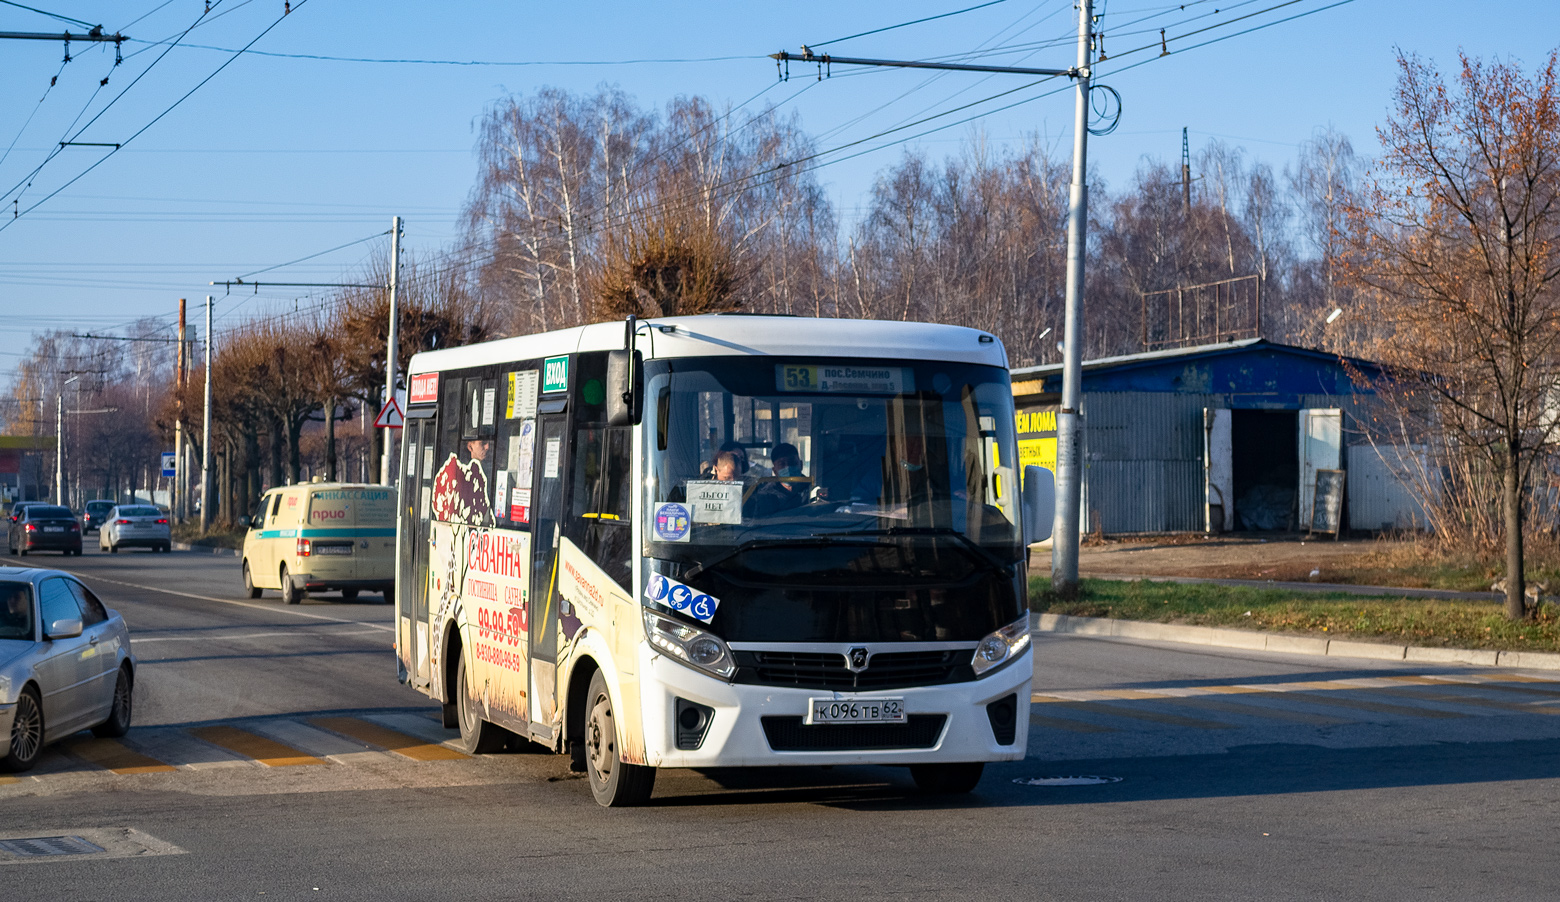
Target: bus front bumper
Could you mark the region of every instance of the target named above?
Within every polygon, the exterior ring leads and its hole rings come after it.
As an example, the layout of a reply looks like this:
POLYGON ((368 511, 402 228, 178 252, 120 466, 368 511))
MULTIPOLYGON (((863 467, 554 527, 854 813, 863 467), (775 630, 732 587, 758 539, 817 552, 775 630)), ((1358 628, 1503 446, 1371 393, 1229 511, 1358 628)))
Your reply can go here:
POLYGON ((641 698, 648 764, 667 767, 705 767, 866 764, 893 765, 1021 760, 1026 752, 1033 665, 1033 647, 999 670, 979 680, 933 686, 857 693, 728 683, 641 647, 641 698), (822 734, 818 728, 801 723, 815 698, 864 699, 901 698, 912 726, 886 731, 864 726, 822 734), (678 698, 714 711, 697 749, 678 748, 678 698), (1012 743, 1001 742, 988 706, 1011 698, 1012 743), (883 747, 903 741, 912 747, 883 747))

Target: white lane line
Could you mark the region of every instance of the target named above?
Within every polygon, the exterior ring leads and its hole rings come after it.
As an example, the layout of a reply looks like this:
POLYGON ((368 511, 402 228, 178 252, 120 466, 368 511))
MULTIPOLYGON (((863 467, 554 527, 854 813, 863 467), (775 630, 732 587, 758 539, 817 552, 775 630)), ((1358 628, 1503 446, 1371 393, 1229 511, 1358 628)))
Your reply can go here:
POLYGON ((300 611, 255 604, 245 602, 200 595, 121 581, 91 574, 82 573, 78 576, 133 588, 176 596, 249 608, 263 611, 274 614, 280 613, 336 623, 367 627, 388 632, 395 632, 395 627, 391 625, 344 619, 300 611))
MULTIPOLYGON (((297 632, 260 632, 231 635, 180 636, 174 637, 144 637, 132 635, 132 644, 137 645, 154 642, 209 642, 279 637, 300 638, 297 632)), ((327 637, 371 635, 380 635, 377 629, 336 632, 338 633, 306 634, 327 637)))

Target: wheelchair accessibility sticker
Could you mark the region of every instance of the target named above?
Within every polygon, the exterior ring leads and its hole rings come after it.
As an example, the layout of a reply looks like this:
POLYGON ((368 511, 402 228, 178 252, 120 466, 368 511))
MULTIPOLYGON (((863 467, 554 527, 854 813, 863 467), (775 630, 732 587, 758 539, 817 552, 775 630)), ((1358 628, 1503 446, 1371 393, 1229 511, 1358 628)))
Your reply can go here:
POLYGON ((707 624, 711 622, 720 602, 713 596, 699 592, 681 583, 659 574, 652 574, 648 581, 644 593, 646 598, 707 624))

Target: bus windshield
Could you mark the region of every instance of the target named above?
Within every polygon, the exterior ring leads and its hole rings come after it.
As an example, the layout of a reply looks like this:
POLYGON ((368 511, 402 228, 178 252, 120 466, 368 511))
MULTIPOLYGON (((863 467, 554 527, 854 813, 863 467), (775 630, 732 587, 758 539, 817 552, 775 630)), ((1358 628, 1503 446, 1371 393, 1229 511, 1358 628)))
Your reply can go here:
MULTIPOLYGON (((1000 368, 960 363, 737 357, 646 362, 646 556, 673 563, 674 572, 696 584, 700 573, 715 574, 726 589, 774 584, 795 589, 857 589, 901 589, 883 603, 922 608, 906 599, 905 587, 921 586, 936 595, 959 584, 969 590, 986 575, 1003 583, 1021 554, 1013 407, 1009 376, 1000 368)), ((838 623, 814 631, 759 627, 735 609, 725 616, 727 639, 762 638, 778 640, 955 638, 984 634, 1009 605, 962 626, 927 621, 907 630, 841 630, 838 623)))

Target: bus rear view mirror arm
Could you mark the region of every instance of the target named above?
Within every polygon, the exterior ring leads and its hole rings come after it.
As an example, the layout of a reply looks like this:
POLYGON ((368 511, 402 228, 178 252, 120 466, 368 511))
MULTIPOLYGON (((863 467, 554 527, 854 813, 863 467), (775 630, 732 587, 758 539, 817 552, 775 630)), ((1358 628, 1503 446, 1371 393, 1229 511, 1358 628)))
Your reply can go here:
POLYGON ((1022 511, 1024 542, 1026 546, 1049 539, 1052 533, 1055 510, 1055 484, 1053 471, 1036 465, 1024 466, 1022 493, 1022 511))
POLYGON ((608 351, 606 405, 608 426, 636 425, 641 421, 643 388, 643 381, 640 353, 636 350, 625 349, 608 351))

